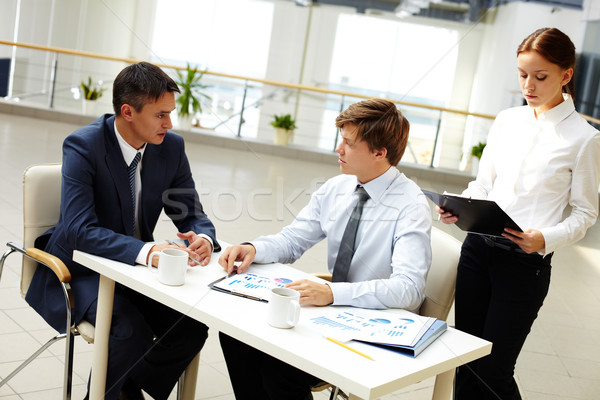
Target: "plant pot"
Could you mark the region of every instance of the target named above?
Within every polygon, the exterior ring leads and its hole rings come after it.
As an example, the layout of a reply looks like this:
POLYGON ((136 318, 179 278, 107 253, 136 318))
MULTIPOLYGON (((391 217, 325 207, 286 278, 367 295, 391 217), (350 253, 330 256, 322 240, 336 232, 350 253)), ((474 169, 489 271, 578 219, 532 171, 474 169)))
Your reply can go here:
POLYGON ((471 163, 471 172, 473 175, 477 175, 478 172, 480 159, 478 157, 472 156, 471 163))
POLYGON ((293 136, 293 130, 286 130, 282 128, 275 128, 274 131, 275 131, 274 142, 277 145, 284 145, 282 146, 288 145, 290 140, 293 136))
POLYGON ((188 131, 191 130, 193 117, 192 115, 188 115, 182 116, 183 115, 178 115, 178 124, 179 129, 188 131))
POLYGON ((82 113, 85 115, 96 115, 96 108, 97 102, 94 100, 89 100, 83 99, 82 102, 82 113))

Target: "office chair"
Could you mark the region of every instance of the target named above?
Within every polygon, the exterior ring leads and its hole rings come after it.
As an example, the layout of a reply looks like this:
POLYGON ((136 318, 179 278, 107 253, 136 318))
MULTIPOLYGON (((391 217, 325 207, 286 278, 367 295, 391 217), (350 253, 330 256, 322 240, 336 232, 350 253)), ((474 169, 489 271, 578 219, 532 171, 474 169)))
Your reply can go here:
MULTIPOLYGON (((6 258, 13 253, 19 253, 23 256, 22 261, 20 292, 24 299, 30 284, 34 273, 39 264, 53 270, 61 284, 65 297, 66 323, 66 333, 59 333, 48 341, 0 382, 0 387, 5 384, 55 342, 65 339, 65 360, 63 394, 63 398, 67 400, 71 399, 73 360, 73 352, 74 336, 81 335, 89 344, 94 342, 94 326, 87 321, 82 321, 76 326, 72 325, 71 317, 72 307, 75 301, 70 287, 71 276, 69 270, 61 260, 54 256, 34 247, 35 239, 57 223, 59 218, 60 208, 61 182, 61 164, 32 165, 26 169, 23 179, 23 246, 11 242, 7 243, 8 249, 0 259, 0 280, 6 258)), ((191 399, 194 395, 192 388, 195 387, 198 371, 199 353, 181 376, 178 383, 177 399, 191 399)))
MULTIPOLYGON (((461 242, 452 236, 435 227, 432 227, 431 235, 432 255, 432 263, 428 274, 425 291, 425 298, 419 310, 419 315, 431 317, 442 320, 446 320, 454 300, 456 281, 456 271, 460 255, 461 247, 461 242)), ((313 387, 311 391, 321 391, 327 389, 332 389, 330 400, 336 399, 338 395, 345 399, 349 398, 336 387, 325 382, 321 382, 313 387)), ((331 281, 331 274, 325 273, 318 273, 314 276, 331 281)), ((450 398, 450 393, 446 394, 444 393, 442 398, 450 398)), ((436 377, 436 389, 440 383, 436 377)))

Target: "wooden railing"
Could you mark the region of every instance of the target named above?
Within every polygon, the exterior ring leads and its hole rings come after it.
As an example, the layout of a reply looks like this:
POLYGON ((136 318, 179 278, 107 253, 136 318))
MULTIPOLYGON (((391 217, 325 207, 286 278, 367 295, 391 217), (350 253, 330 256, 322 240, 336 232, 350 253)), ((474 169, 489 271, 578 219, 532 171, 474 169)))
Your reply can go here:
MULTIPOLYGON (((289 89, 310 91, 320 93, 331 94, 348 97, 361 98, 369 98, 373 96, 352 92, 335 90, 307 85, 296 84, 273 80, 255 78, 237 75, 221 73, 207 70, 204 74, 215 76, 265 84, 289 89)), ((57 47, 45 46, 16 42, 0 40, 0 44, 9 46, 13 46, 55 53, 72 55, 127 63, 131 64, 143 61, 136 59, 112 56, 96 53, 69 49, 57 47)), ((394 99, 388 99, 396 104, 463 115, 479 117, 493 120, 495 116, 491 115, 471 112, 463 110, 454 109, 394 99)), ((153 63, 159 66, 165 68, 181 70, 185 70, 185 67, 171 65, 159 63, 153 63)))

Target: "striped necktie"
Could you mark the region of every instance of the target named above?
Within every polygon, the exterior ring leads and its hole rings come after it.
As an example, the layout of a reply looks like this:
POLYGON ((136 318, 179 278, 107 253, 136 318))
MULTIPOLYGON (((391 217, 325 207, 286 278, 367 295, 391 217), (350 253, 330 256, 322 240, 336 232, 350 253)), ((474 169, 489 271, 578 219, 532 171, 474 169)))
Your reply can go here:
POLYGON ((359 199, 350 217, 341 241, 332 276, 332 282, 346 282, 349 268, 355 251, 355 243, 357 231, 361 216, 364 204, 369 197, 369 196, 362 186, 358 186, 355 192, 359 195, 359 199))
POLYGON ((129 183, 130 185, 132 199, 133 211, 133 215, 134 217, 132 223, 132 227, 133 227, 132 231, 135 231, 135 215, 136 191, 135 182, 137 166, 141 158, 141 153, 137 151, 137 153, 131 164, 129 165, 128 170, 129 183))

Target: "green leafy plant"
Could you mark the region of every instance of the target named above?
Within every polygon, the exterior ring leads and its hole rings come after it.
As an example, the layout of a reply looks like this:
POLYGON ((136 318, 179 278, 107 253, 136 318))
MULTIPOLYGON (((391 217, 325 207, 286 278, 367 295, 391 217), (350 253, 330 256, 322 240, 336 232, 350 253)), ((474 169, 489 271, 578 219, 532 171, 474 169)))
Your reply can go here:
POLYGON ((185 74, 178 70, 176 70, 177 78, 175 81, 180 88, 181 92, 176 100, 178 115, 183 116, 190 116, 190 107, 193 113, 202 112, 202 107, 200 102, 200 98, 203 97, 210 100, 212 98, 201 91, 211 86, 201 83, 201 80, 205 73, 205 71, 200 71, 195 67, 191 67, 189 63, 187 63, 185 74))
POLYGON ((278 128, 285 129, 283 130, 290 131, 296 129, 295 120, 292 119, 290 114, 284 114, 286 115, 277 116, 279 115, 274 115, 274 120, 270 123, 273 127, 278 128))
POLYGON ((83 99, 88 100, 96 100, 100 98, 105 89, 100 86, 95 86, 92 82, 92 78, 88 77, 87 83, 82 80, 80 86, 83 95, 83 99))
POLYGON ((486 145, 486 143, 479 142, 478 144, 472 147, 471 151, 471 155, 476 157, 480 160, 484 149, 486 145))

